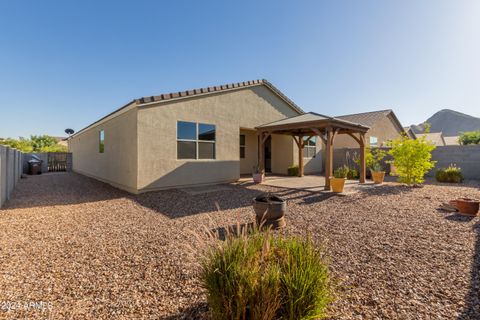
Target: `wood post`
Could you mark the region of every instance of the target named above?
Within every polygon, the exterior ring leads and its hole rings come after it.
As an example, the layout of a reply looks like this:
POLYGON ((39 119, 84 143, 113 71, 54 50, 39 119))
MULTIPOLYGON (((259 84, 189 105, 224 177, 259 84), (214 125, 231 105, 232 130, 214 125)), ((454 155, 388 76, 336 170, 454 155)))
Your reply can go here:
POLYGON ((258 135, 258 144, 259 148, 258 153, 258 166, 260 173, 264 173, 265 169, 264 164, 265 166, 265 159, 264 155, 265 151, 263 136, 263 132, 258 135))
POLYGON ((260 132, 258 135, 259 150, 258 155, 258 165, 260 173, 265 173, 265 143, 271 133, 269 132, 260 132))
POLYGON ((326 149, 325 170, 325 190, 330 190, 330 177, 332 176, 333 172, 333 158, 332 139, 333 135, 332 128, 328 127, 326 130, 327 135, 326 140, 326 149))
POLYGON ((299 177, 303 177, 304 175, 304 158, 303 151, 304 143, 303 136, 299 136, 298 150, 299 164, 299 168, 298 175, 299 177))
POLYGON ((366 152, 365 139, 365 135, 364 133, 360 133, 360 180, 359 182, 361 183, 365 183, 366 179, 366 152))

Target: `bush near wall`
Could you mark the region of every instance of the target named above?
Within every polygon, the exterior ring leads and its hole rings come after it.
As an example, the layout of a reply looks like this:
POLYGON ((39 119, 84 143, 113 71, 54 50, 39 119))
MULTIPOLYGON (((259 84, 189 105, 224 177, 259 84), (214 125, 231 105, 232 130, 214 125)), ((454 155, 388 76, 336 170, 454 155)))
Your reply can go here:
POLYGON ((480 130, 477 131, 465 132, 460 135, 459 139, 459 143, 462 145, 480 144, 480 130))
POLYGON ((288 167, 288 175, 291 176, 298 176, 299 173, 299 169, 298 165, 296 165, 288 167))
POLYGON ((229 235, 224 242, 211 247, 203 259, 201 279, 203 286, 207 291, 207 299, 212 319, 221 320, 260 319, 264 320, 275 319, 318 319, 326 317, 326 310, 332 298, 329 271, 322 251, 314 246, 313 241, 309 238, 305 239, 293 237, 274 236, 269 232, 256 231, 251 234, 244 233, 239 236, 229 235))
POLYGON ((464 179, 463 175, 460 168, 454 165, 452 165, 446 168, 442 168, 437 170, 435 175, 436 179, 439 182, 454 183, 461 183, 464 179))

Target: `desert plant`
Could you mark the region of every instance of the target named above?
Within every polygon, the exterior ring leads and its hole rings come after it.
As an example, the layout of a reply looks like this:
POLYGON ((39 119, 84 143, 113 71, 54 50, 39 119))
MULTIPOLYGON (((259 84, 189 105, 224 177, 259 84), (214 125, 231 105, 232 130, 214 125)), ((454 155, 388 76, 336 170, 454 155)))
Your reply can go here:
POLYGON ((357 179, 359 178, 359 174, 358 170, 357 170, 353 168, 349 168, 349 170, 347 174, 347 179, 352 180, 357 179))
POLYGON ((460 136, 458 140, 461 145, 478 144, 480 144, 480 130, 477 131, 463 132, 460 136))
MULTIPOLYGON (((385 150, 377 148, 372 150, 372 149, 368 147, 366 148, 365 157, 366 167, 372 171, 384 171, 383 165, 383 161, 386 156, 387 156, 387 152, 385 150)), ((357 153, 354 158, 354 162, 359 166, 360 166, 360 157, 357 153)))
POLYGON ((288 175, 291 176, 298 176, 299 170, 299 169, 298 165, 295 165, 288 167, 288 175))
POLYGON ((463 175, 461 171, 461 168, 453 164, 446 168, 441 168, 436 171, 436 179, 438 182, 457 183, 461 183, 464 179, 463 175))
POLYGON ((348 172, 349 172, 349 168, 345 165, 343 166, 338 168, 334 170, 334 177, 337 178, 347 178, 348 172))
POLYGON ((399 181, 411 185, 423 183, 425 174, 434 167, 436 162, 431 160, 431 153, 436 147, 430 142, 426 140, 426 136, 424 135, 415 139, 411 139, 406 135, 404 134, 399 138, 389 142, 390 149, 389 154, 394 158, 390 162, 395 166, 399 181))
POLYGON ((236 235, 228 233, 224 242, 215 241, 215 245, 209 247, 202 259, 201 283, 207 291, 207 299, 212 319, 318 319, 326 316, 326 309, 332 298, 329 272, 322 250, 316 248, 311 238, 303 239, 294 237, 274 236, 269 232, 261 232, 256 228, 250 234, 244 231, 236 235))

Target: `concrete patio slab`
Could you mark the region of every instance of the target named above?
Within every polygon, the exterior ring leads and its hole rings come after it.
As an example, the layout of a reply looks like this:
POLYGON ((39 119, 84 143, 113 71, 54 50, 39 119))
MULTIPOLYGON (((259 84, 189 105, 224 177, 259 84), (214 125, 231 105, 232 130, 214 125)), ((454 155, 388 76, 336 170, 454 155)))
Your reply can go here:
MULTIPOLYGON (((331 192, 324 190, 325 184, 325 177, 321 175, 306 175, 302 177, 297 177, 277 175, 268 175, 265 180, 262 184, 268 186, 312 192, 331 192)), ((358 180, 347 180, 345 185, 345 189, 344 193, 352 193, 356 192, 360 189, 365 188, 369 188, 379 186, 374 184, 370 181, 364 184, 359 184, 358 180)), ((241 182, 245 182, 252 181, 252 179, 247 177, 240 179, 241 182)))

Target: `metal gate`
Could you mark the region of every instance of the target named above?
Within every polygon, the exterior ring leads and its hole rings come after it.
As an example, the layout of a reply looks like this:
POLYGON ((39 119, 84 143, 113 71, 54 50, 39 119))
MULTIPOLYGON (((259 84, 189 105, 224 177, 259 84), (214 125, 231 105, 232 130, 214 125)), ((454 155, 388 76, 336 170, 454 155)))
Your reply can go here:
POLYGON ((49 152, 48 155, 48 172, 56 172, 67 171, 67 157, 69 153, 59 152, 49 152))

